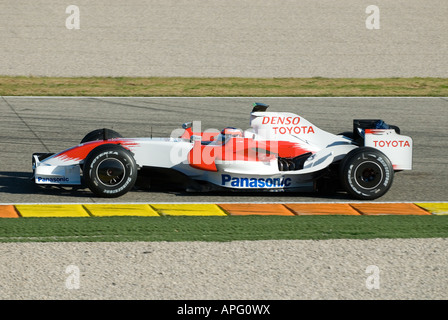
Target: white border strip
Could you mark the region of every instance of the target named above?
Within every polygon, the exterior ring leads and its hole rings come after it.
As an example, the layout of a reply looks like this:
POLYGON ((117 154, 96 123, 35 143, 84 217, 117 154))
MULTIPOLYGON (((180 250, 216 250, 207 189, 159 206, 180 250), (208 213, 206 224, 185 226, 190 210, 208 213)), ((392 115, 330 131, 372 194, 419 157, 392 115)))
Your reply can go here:
POLYGON ((194 96, 190 97, 186 96, 0 96, 6 98, 29 99, 100 99, 448 99, 448 97, 430 96, 432 97, 424 96, 385 96, 347 96, 349 97, 341 96, 337 96, 331 97, 327 96, 323 97, 315 96, 301 96, 297 97, 291 96, 281 96, 277 97, 273 96, 255 96, 251 97, 245 96, 206 96, 194 96))

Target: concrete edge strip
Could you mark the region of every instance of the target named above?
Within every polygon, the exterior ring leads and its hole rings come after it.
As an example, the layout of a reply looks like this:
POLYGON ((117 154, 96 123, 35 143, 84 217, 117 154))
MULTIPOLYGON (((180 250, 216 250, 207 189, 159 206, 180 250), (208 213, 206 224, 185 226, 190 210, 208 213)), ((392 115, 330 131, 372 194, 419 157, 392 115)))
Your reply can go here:
POLYGON ((0 204, 0 218, 39 217, 93 217, 116 216, 217 216, 266 215, 290 216, 307 215, 428 215, 448 215, 448 202, 418 202, 414 203, 217 203, 187 203, 111 204, 0 204))

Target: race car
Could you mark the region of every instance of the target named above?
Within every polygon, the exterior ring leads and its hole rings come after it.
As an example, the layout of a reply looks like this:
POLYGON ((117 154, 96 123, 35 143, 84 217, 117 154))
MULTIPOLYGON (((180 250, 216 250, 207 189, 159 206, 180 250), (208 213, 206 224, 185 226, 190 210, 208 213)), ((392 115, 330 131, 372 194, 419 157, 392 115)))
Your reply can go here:
POLYGON ((236 191, 336 192, 344 192, 355 199, 372 200, 383 196, 391 187, 395 172, 412 169, 412 155, 413 143, 411 138, 400 134, 400 128, 378 119, 354 119, 352 130, 338 134, 333 134, 319 128, 301 116, 290 112, 270 112, 266 104, 254 102, 250 115, 250 128, 246 130, 230 127, 219 130, 198 130, 197 122, 185 122, 181 129, 172 131, 177 133, 165 138, 125 138, 112 129, 97 129, 87 134, 78 145, 58 153, 36 153, 32 154, 33 179, 36 184, 87 187, 98 197, 120 197, 137 186, 169 185, 191 191, 229 190, 236 191))

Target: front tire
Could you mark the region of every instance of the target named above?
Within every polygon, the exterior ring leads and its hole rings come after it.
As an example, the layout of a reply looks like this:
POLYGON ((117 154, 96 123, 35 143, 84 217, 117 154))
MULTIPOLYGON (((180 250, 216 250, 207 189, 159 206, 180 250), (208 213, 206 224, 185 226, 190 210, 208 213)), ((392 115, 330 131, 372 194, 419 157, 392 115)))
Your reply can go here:
POLYGON ((104 144, 93 149, 86 158, 83 167, 83 176, 88 187, 96 196, 111 198, 122 196, 133 188, 137 178, 137 167, 134 159, 130 151, 120 146, 112 144, 104 144))
POLYGON ((115 131, 111 129, 103 128, 105 129, 97 129, 90 132, 84 136, 80 143, 82 144, 88 142, 102 140, 106 140, 116 138, 122 138, 122 135, 115 131))
POLYGON ((341 163, 340 172, 342 184, 345 190, 354 198, 362 200, 373 200, 382 196, 388 191, 392 184, 394 175, 393 165, 386 155, 378 150, 370 147, 360 147, 349 152, 341 163))

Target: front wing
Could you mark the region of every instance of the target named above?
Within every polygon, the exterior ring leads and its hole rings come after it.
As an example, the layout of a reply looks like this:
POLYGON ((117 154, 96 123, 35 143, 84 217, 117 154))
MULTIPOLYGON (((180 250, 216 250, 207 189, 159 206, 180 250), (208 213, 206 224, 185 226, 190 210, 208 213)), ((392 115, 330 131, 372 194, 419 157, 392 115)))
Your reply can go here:
POLYGON ((34 180, 36 184, 51 185, 81 185, 81 170, 78 164, 71 165, 57 166, 45 164, 40 162, 38 156, 34 154, 33 159, 33 166, 34 180))

